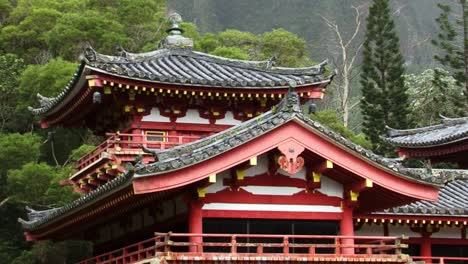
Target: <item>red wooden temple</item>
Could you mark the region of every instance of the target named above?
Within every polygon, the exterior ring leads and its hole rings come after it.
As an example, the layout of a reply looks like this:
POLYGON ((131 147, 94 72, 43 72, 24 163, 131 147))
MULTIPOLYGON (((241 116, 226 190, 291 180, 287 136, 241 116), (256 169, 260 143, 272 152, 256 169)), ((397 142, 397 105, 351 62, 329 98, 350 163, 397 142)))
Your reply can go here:
POLYGON ((86 126, 107 139, 76 163, 76 173, 67 181, 83 196, 65 206, 44 211, 29 210, 28 220, 20 219, 27 240, 85 240, 93 242, 95 256, 80 263, 276 263, 292 262, 331 263, 410 263, 420 255, 428 262, 467 261, 466 240, 468 186, 465 171, 431 171, 405 168, 398 161, 379 156, 351 142, 313 120, 303 112, 303 101, 322 98, 332 76, 326 76, 325 64, 302 68, 274 67, 274 61, 246 61, 223 58, 194 51, 192 41, 184 37, 176 19, 172 19, 173 26, 161 49, 136 55, 120 48, 115 56, 103 55, 88 47, 72 80, 56 98, 47 98, 39 95, 40 108, 30 108, 33 113, 42 116, 41 126, 86 126), (461 248, 456 254, 439 254, 430 248, 441 244, 461 248))

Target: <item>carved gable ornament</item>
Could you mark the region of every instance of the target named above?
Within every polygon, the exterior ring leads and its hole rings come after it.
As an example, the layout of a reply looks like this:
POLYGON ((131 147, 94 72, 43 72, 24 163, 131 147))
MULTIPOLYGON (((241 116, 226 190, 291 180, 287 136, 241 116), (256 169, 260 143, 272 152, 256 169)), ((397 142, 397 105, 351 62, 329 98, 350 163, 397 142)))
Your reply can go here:
POLYGON ((305 148, 301 145, 295 141, 290 140, 286 142, 279 145, 278 148, 282 154, 278 159, 278 163, 281 169, 285 171, 290 174, 294 174, 298 172, 303 168, 304 164, 304 159, 299 156, 304 150, 305 148))

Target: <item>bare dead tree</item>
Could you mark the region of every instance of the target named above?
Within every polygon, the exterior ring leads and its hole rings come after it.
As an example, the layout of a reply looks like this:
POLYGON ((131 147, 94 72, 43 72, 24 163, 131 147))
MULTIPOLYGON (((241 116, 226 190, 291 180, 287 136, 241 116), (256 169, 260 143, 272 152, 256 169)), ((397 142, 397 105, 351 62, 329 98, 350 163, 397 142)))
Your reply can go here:
POLYGON ((337 41, 336 42, 337 52, 336 57, 332 59, 333 66, 339 71, 333 84, 332 84, 338 95, 335 97, 338 101, 339 114, 341 115, 344 126, 348 127, 350 113, 359 103, 359 99, 357 102, 351 103, 351 95, 352 89, 351 82, 356 75, 357 68, 355 64, 363 44, 362 40, 358 36, 362 26, 362 22, 365 14, 361 9, 367 10, 364 5, 359 6, 352 6, 355 12, 353 32, 351 36, 347 39, 344 38, 343 32, 335 20, 321 15, 321 17, 325 23, 335 36, 337 41))

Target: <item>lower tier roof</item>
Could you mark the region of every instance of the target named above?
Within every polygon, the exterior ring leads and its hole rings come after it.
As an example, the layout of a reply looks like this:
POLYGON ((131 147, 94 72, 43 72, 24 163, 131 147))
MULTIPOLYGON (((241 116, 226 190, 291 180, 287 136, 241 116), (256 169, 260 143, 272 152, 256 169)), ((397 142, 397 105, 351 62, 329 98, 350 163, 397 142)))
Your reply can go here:
POLYGON ((413 129, 400 130, 388 128, 389 137, 385 139, 394 146, 406 148, 422 148, 431 147, 464 141, 468 139, 468 117, 463 117, 461 118, 445 118, 442 120, 442 124, 413 129))

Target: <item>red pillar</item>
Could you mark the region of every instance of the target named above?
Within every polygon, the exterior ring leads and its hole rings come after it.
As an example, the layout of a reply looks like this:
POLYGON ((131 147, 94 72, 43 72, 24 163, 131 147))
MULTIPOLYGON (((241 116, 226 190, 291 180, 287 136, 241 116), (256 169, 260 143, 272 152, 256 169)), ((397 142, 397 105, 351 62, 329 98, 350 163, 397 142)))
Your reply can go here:
MULTIPOLYGON (((203 233, 202 226, 202 203, 199 201, 192 201, 191 203, 190 201, 189 212, 188 227, 189 233, 194 234, 199 234, 203 233)), ((202 237, 190 237, 188 242, 200 244, 203 242, 202 237)), ((190 248, 190 252, 197 252, 197 246, 191 246, 190 248)), ((199 248, 201 249, 201 245, 199 248)))
MULTIPOLYGON (((343 217, 340 223, 340 228, 341 236, 354 236, 354 232, 353 213, 353 209, 345 205, 343 207, 343 217)), ((341 253, 344 254, 354 254, 354 248, 350 247, 343 247, 341 253)), ((353 245, 354 243, 354 239, 346 238, 341 240, 342 245, 353 245)))
MULTIPOLYGON (((422 257, 432 257, 431 244, 430 235, 432 234, 428 232, 422 232, 422 236, 420 248, 420 253, 422 257)), ((425 259, 426 263, 432 263, 430 259, 425 259)))

